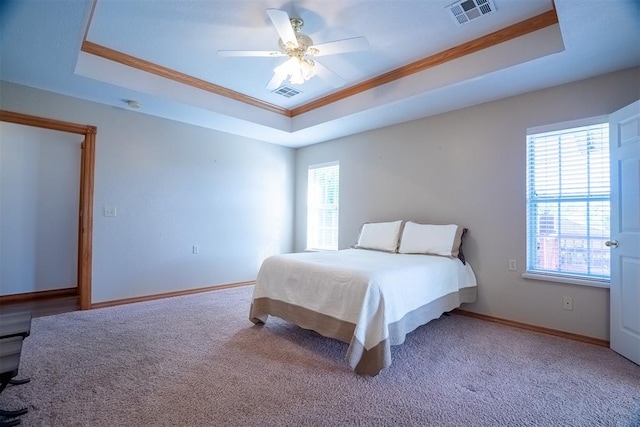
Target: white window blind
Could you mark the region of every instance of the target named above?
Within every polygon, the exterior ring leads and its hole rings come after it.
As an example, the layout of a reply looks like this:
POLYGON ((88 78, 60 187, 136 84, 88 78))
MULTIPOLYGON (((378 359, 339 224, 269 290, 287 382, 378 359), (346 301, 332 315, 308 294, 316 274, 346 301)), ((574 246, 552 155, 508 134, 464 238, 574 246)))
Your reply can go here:
POLYGON ((535 133, 527 132, 527 273, 541 274, 586 280, 608 281, 610 277, 610 251, 604 244, 610 236, 610 191, 609 136, 608 123, 599 123, 535 133))
POLYGON ((307 234, 307 249, 318 250, 338 250, 339 202, 339 162, 332 162, 319 165, 313 165, 309 167, 308 172, 307 234))

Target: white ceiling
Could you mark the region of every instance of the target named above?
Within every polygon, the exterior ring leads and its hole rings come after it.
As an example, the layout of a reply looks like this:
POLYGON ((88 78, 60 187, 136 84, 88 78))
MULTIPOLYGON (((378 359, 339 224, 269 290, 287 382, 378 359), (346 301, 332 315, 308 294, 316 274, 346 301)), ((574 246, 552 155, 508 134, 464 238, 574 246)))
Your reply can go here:
POLYGON ((137 111, 292 147, 298 147, 525 92, 640 65, 640 1, 631 0, 493 0, 496 11, 459 26, 446 8, 452 0, 297 0, 293 1, 185 0, 57 0, 45 2, 34 0, 4 0, 0 5, 0 79, 128 109, 127 100, 137 100, 143 105, 137 111), (303 93, 288 99, 265 90, 274 69, 284 58, 226 58, 216 55, 217 50, 278 50, 278 36, 264 10, 275 7, 304 20, 304 30, 316 44, 363 35, 371 45, 366 50, 322 57, 317 60, 346 80, 346 86, 337 90, 318 76, 295 88, 303 93), (379 85, 366 83, 387 71, 395 75, 412 63, 475 40, 487 41, 487 35, 523 21, 555 10, 559 22, 510 40, 379 85), (336 102, 325 102, 305 113, 295 110, 326 96, 336 96, 336 102), (107 55, 95 55, 82 46, 106 48, 107 55), (135 61, 122 63, 112 60, 122 58, 135 61), (154 74, 153 66, 163 71, 154 74))

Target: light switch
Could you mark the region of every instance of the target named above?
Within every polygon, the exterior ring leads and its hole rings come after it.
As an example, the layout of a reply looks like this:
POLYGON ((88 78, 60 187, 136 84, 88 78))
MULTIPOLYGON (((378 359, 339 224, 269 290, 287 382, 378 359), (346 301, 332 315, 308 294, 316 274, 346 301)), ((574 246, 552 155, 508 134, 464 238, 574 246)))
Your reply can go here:
POLYGON ((103 209, 103 216, 108 217, 116 217, 117 212, 117 208, 116 207, 112 207, 104 206, 103 209))

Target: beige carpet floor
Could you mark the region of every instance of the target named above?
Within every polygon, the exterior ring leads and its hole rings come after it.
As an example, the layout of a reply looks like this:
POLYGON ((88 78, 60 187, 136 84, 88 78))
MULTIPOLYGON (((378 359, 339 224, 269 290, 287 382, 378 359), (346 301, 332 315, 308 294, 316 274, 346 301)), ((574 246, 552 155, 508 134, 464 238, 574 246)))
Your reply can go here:
POLYGON ((254 326, 248 319, 252 286, 168 299, 33 319, 31 336, 25 339, 19 377, 32 377, 29 384, 8 387, 0 396, 0 408, 13 409, 28 405, 29 413, 21 417, 25 426, 454 426, 640 426, 640 367, 606 348, 513 328, 458 315, 445 316, 413 331, 402 346, 392 347, 393 365, 374 378, 356 376, 343 361, 347 345, 271 317, 265 326, 254 326))

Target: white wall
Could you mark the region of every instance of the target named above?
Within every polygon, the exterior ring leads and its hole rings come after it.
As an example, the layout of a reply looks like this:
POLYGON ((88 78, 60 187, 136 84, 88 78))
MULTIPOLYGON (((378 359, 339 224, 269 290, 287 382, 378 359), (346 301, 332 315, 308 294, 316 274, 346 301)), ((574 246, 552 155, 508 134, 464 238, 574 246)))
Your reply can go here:
POLYGON ((0 295, 6 295, 77 287, 77 256, 80 159, 82 136, 7 123, 0 122, 0 295))
POLYGON ((308 165, 339 160, 341 169, 340 248, 355 243, 361 222, 399 218, 463 224, 471 230, 465 242, 465 252, 479 279, 479 301, 464 308, 477 312, 599 338, 608 339, 609 296, 607 289, 525 280, 520 277, 525 260, 525 132, 528 127, 608 114, 640 97, 640 68, 629 70, 519 96, 295 150, 2 82, 1 109, 98 126, 94 207, 93 303, 255 279, 261 259, 272 253, 304 250, 306 225, 306 178, 308 165), (562 311, 562 296, 574 297, 574 311, 562 311), (117 218, 102 217, 102 206, 117 206, 117 218), (507 259, 516 258, 520 272, 508 272, 507 259), (200 244, 200 255, 191 254, 192 244, 200 244), (295 242, 291 226, 295 207, 295 242))
POLYGON ((603 339, 608 339, 609 307, 608 289, 526 280, 521 278, 525 264, 525 136, 528 127, 608 114, 640 98, 640 70, 636 68, 588 80, 509 98, 424 119, 302 148, 296 152, 297 175, 295 249, 299 251, 305 248, 307 169, 309 165, 338 160, 340 164, 340 248, 356 243, 359 226, 366 221, 409 219, 444 223, 453 222, 469 227, 470 231, 464 243, 465 254, 476 272, 479 284, 478 301, 464 309, 508 319, 603 339), (574 297, 574 311, 562 310, 562 296, 574 297), (509 258, 517 259, 519 272, 508 271, 509 258))
POLYGON ((294 150, 240 137, 12 84, 2 83, 1 109, 77 123, 97 126, 94 206, 92 303, 96 303, 216 285, 254 280, 262 260, 271 253, 291 252, 294 185, 294 150), (104 206, 117 208, 117 217, 103 217, 104 206), (198 244, 201 253, 192 255, 192 246, 198 244))

